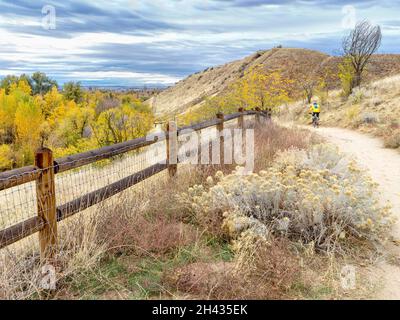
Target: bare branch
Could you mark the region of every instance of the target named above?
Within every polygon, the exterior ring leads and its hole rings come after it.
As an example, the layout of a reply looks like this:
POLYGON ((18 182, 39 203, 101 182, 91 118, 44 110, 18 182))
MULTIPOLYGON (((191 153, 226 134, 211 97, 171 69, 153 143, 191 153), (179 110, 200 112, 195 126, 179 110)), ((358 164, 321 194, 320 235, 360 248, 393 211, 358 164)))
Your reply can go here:
POLYGON ((354 82, 352 85, 353 89, 361 84, 363 73, 367 64, 371 57, 380 47, 382 39, 382 34, 380 26, 373 26, 369 21, 365 20, 358 23, 348 36, 344 37, 342 44, 344 55, 345 57, 349 57, 354 70, 354 82))

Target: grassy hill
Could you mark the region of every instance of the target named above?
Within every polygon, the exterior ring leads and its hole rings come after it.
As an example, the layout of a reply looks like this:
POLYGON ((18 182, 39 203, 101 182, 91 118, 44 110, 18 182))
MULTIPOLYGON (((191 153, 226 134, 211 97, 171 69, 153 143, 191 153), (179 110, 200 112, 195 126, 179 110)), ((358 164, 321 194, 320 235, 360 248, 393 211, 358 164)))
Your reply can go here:
MULTIPOLYGON (((170 115, 180 113, 192 107, 200 104, 206 97, 215 96, 222 92, 230 85, 242 77, 246 71, 255 66, 261 65, 265 72, 277 70, 281 71, 283 76, 294 81, 294 85, 290 92, 291 96, 295 96, 299 94, 298 84, 300 80, 304 78, 321 76, 328 71, 332 74, 328 81, 328 87, 333 88, 339 87, 339 81, 337 77, 338 65, 340 62, 340 57, 330 56, 326 54, 316 51, 304 49, 284 48, 276 48, 266 51, 260 51, 252 55, 239 60, 227 63, 223 65, 210 68, 198 73, 191 75, 185 79, 180 81, 174 86, 147 100, 157 115, 170 115)), ((368 82, 400 73, 400 55, 376 55, 371 60, 368 70, 368 74, 366 78, 368 82)))

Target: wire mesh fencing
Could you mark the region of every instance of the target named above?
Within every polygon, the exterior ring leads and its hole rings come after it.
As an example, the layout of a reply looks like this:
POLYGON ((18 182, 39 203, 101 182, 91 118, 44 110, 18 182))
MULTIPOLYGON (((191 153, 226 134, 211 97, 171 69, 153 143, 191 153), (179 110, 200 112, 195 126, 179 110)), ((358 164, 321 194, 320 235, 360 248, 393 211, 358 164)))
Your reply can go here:
MULTIPOLYGON (((165 134, 161 132, 156 135, 162 138, 150 143, 143 143, 143 139, 134 144, 122 144, 118 147, 106 147, 101 153, 91 152, 64 159, 44 169, 51 172, 53 176, 52 181, 36 179, 7 188, 0 189, 0 235, 11 238, 0 250, 0 254, 7 252, 23 252, 36 255, 43 243, 43 234, 39 242, 37 232, 44 233, 49 224, 48 215, 55 214, 59 232, 57 240, 59 248, 67 246, 72 237, 78 236, 73 231, 75 223, 83 223, 82 217, 88 217, 87 222, 105 207, 112 208, 129 196, 139 195, 151 184, 156 184, 166 180, 169 175, 164 171, 168 166, 168 150, 167 145, 169 137, 165 138, 165 134), (38 199, 38 192, 45 190, 45 195, 38 199), (14 244, 15 239, 21 240, 14 244), (14 232, 18 238, 13 238, 14 232), (51 201, 55 201, 53 207, 51 201)), ((177 135, 178 163, 183 159, 190 159, 187 163, 195 165, 208 165, 220 162, 220 150, 216 151, 218 159, 214 158, 216 154, 212 148, 216 141, 221 142, 220 122, 214 120, 211 124, 189 126, 189 134, 179 130, 173 134, 177 135), (194 134, 195 140, 189 138, 194 134)), ((229 115, 223 123, 223 128, 230 129, 238 128, 240 114, 229 115)), ((251 127, 255 122, 254 114, 246 114, 244 127, 251 127)), ((223 142, 231 146, 233 135, 226 135, 223 142)), ((26 181, 15 177, 13 181, 26 181)), ((49 234, 46 241, 53 235, 49 234)), ((4 239, 0 239, 4 245, 4 239)))

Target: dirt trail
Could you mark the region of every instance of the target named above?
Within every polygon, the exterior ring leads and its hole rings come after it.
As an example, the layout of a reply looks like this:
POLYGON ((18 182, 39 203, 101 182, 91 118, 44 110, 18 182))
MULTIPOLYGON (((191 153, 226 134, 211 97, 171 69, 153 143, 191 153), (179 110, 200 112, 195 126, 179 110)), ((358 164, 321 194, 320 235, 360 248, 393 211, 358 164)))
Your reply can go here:
POLYGON ((312 129, 332 143, 338 145, 341 150, 355 157, 360 165, 368 169, 372 177, 379 185, 380 190, 382 194, 382 201, 386 202, 389 201, 393 206, 393 213, 397 216, 399 220, 393 229, 392 235, 393 239, 388 246, 387 251, 386 260, 378 263, 377 269, 371 272, 382 279, 383 288, 379 290, 373 298, 382 299, 400 299, 400 249, 398 241, 400 240, 400 152, 384 148, 381 140, 349 130, 338 128, 322 128, 317 129, 312 129))

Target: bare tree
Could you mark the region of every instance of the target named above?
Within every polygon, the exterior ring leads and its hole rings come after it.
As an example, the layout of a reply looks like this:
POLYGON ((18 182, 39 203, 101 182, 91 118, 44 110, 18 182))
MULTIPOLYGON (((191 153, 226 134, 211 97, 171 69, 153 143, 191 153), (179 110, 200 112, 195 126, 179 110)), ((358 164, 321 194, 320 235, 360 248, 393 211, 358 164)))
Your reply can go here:
POLYGON ((326 59, 314 69, 304 73, 303 74, 298 81, 299 89, 303 92, 306 103, 310 104, 314 95, 324 78, 323 74, 327 74, 327 68, 325 64, 327 60, 326 59))
POLYGON ((318 83, 318 80, 315 78, 307 77, 309 78, 301 79, 299 82, 300 87, 303 92, 307 103, 310 104, 314 95, 314 92, 318 83))
POLYGON ((354 69, 354 78, 352 84, 352 89, 358 86, 360 86, 365 68, 372 55, 377 51, 381 44, 382 35, 380 26, 373 26, 369 21, 365 20, 358 23, 348 36, 343 39, 342 45, 345 58, 349 58, 351 64, 354 69))

